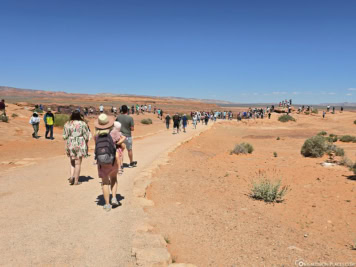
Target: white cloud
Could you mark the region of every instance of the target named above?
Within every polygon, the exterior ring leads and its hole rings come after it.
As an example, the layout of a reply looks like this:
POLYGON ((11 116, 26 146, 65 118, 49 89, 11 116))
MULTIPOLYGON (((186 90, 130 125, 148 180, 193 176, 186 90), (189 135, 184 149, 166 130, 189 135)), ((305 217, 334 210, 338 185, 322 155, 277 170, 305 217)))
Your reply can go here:
POLYGON ((277 95, 284 95, 288 93, 286 92, 272 92, 272 94, 277 95))
POLYGON ((349 96, 353 96, 352 95, 351 93, 349 93, 345 95, 349 96))
POLYGON ((335 95, 337 93, 332 92, 330 92, 326 94, 330 95, 335 95))
POLYGON ((296 92, 291 93, 294 95, 299 95, 301 93, 294 91, 296 92))
POLYGON ((259 93, 253 93, 254 97, 255 96, 259 95, 259 93))
POLYGON ((348 88, 349 91, 356 91, 356 88, 348 88))

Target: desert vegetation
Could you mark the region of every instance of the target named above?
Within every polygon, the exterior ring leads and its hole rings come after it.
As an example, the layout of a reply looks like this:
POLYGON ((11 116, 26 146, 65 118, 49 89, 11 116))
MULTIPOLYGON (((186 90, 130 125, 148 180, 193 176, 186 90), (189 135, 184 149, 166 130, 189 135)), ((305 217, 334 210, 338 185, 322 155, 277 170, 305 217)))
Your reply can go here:
POLYGON ((250 154, 252 153, 254 149, 252 145, 248 143, 240 143, 242 144, 237 144, 234 148, 230 153, 231 154, 237 154, 235 155, 244 154, 250 154))
POLYGON ((296 118, 294 118, 290 115, 286 114, 281 116, 277 119, 281 122, 296 121, 295 119, 296 118))
POLYGON ((324 134, 319 134, 316 136, 310 138, 305 141, 301 149, 301 154, 305 157, 310 157, 314 158, 321 157, 326 153, 329 155, 333 154, 336 156, 344 156, 345 154, 344 149, 337 146, 332 143, 337 140, 337 136, 333 135, 333 136, 326 137, 322 136, 327 134, 322 132, 324 134))
POLYGON ((0 115, 0 121, 4 122, 8 122, 9 121, 9 117, 4 114, 0 115))
POLYGON ((343 136, 342 136, 338 139, 342 142, 351 142, 356 143, 356 138, 355 136, 345 135, 343 136))
POLYGON ((56 127, 60 127, 61 129, 68 120, 69 122, 70 116, 66 114, 65 114, 55 114, 55 119, 54 126, 56 127))
POLYGON ((14 113, 10 116, 13 118, 19 117, 18 116, 18 114, 16 113, 14 113))
POLYGON ((250 195, 253 198, 259 200, 263 200, 263 201, 272 203, 273 202, 282 202, 284 197, 288 191, 288 186, 281 186, 281 180, 277 180, 275 181, 271 180, 264 174, 260 172, 256 181, 254 182, 253 183, 250 195))
POLYGON ((147 125, 152 124, 152 120, 148 118, 149 119, 145 118, 147 119, 142 119, 141 122, 142 124, 146 124, 147 125))
POLYGON ((322 131, 320 132, 316 135, 325 136, 327 135, 327 132, 326 131, 322 131))

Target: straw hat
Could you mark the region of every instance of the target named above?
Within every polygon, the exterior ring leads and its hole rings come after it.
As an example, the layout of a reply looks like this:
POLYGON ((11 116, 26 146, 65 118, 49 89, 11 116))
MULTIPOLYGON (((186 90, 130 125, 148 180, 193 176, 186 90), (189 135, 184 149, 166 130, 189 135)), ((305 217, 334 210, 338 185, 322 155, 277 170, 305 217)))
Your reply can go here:
POLYGON ((100 114, 97 121, 94 124, 97 129, 108 129, 112 127, 114 123, 115 119, 112 117, 110 117, 103 113, 104 114, 100 114))
POLYGON ((51 108, 49 107, 48 106, 47 111, 51 111, 51 108))

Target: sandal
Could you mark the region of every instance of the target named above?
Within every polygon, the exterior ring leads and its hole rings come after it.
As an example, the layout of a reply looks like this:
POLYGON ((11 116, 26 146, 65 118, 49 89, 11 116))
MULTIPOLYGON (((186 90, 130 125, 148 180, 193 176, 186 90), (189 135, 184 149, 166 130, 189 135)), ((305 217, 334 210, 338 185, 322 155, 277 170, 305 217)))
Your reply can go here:
POLYGON ((76 182, 78 183, 73 183, 73 185, 80 185, 82 183, 80 182, 76 182))

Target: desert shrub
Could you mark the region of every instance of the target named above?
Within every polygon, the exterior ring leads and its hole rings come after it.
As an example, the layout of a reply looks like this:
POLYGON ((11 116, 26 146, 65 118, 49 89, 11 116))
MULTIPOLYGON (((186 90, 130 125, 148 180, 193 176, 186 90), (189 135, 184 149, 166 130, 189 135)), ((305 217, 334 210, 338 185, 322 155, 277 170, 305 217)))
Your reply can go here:
POLYGON ((70 116, 71 115, 64 114, 55 114, 55 119, 54 126, 57 127, 61 127, 61 129, 68 120, 69 122, 70 116))
POLYGON ((353 166, 351 166, 350 170, 353 171, 354 174, 356 174, 356 163, 354 163, 353 166))
POLYGON ((354 124, 356 124, 356 120, 355 119, 354 124))
POLYGON ((254 182, 251 191, 250 196, 253 198, 267 202, 282 202, 284 197, 288 190, 288 186, 285 186, 281 187, 281 182, 282 181, 278 180, 274 182, 271 181, 265 177, 261 177, 258 182, 254 182))
POLYGON ((280 136, 279 138, 278 136, 276 140, 280 140, 280 136))
POLYGON ((295 121, 295 119, 291 116, 286 114, 281 116, 278 118, 279 121, 282 122, 295 121))
POLYGON ((344 156, 343 156, 339 162, 339 165, 345 166, 351 169, 354 164, 350 159, 344 156))
POLYGON ((356 142, 356 138, 355 136, 345 135, 343 136, 342 136, 338 139, 342 142, 356 142))
POLYGON ((305 115, 310 115, 310 113, 311 112, 307 111, 306 110, 305 115))
POLYGON ((274 157, 278 157, 278 156, 277 152, 273 152, 274 157))
POLYGON ((314 114, 318 114, 318 109, 313 109, 312 112, 314 114))
POLYGON ((314 157, 314 158, 318 157, 322 157, 326 151, 327 147, 327 144, 324 137, 320 136, 315 136, 306 140, 302 147, 301 152, 302 155, 306 157, 314 157))
POLYGON ((327 135, 327 132, 323 131, 320 132, 316 135, 325 136, 327 135))
POLYGON ((18 116, 18 114, 14 113, 10 116, 13 118, 19 117, 18 116))
POLYGON ((338 138, 338 136, 334 134, 331 134, 327 137, 324 138, 329 142, 337 142, 338 138))
POLYGON ((152 124, 152 120, 149 118, 145 119, 142 119, 141 122, 142 124, 146 124, 147 125, 152 124))
POLYGON ((336 156, 343 156, 345 155, 344 150, 344 149, 337 146, 333 144, 328 144, 326 149, 326 153, 330 155, 331 153, 335 153, 336 156))
POLYGON ((231 154, 249 154, 247 153, 251 154, 252 153, 254 149, 252 145, 248 143, 240 143, 242 144, 237 144, 234 148, 230 153, 231 154))
POLYGON ((0 121, 8 123, 7 122, 9 121, 9 117, 4 114, 0 115, 0 121))
POLYGON ((34 111, 35 112, 39 113, 37 114, 42 114, 44 111, 39 108, 35 108, 34 111))

